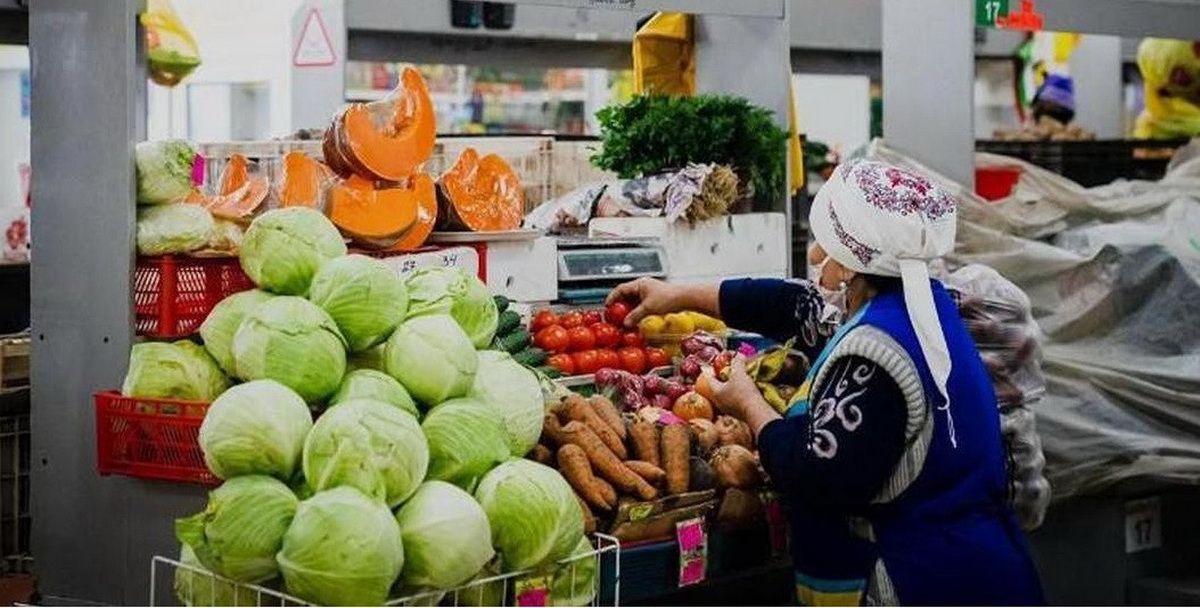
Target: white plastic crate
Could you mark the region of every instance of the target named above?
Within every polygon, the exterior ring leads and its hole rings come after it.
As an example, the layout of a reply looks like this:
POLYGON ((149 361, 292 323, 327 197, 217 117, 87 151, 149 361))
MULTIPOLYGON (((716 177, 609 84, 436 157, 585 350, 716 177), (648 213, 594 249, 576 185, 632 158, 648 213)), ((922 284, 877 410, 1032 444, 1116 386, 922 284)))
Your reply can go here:
POLYGON ((552 196, 552 149, 557 144, 551 137, 537 136, 514 136, 510 137, 449 137, 439 138, 432 156, 425 166, 425 170, 436 177, 451 166, 465 147, 473 147, 481 155, 493 153, 504 159, 517 173, 525 191, 525 214, 552 196))

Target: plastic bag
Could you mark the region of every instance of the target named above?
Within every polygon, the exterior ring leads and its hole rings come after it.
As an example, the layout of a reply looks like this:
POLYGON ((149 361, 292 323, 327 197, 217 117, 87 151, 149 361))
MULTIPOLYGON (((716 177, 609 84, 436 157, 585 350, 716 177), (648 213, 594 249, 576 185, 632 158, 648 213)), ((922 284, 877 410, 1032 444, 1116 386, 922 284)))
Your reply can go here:
POLYGON ((1135 136, 1139 138, 1167 139, 1200 135, 1200 42, 1152 38, 1146 38, 1138 47, 1137 62, 1143 77, 1145 109, 1137 119, 1135 127, 1135 136))
POLYGON ((198 46, 191 34, 179 18, 170 0, 147 0, 147 11, 141 14, 140 21, 145 30, 148 66, 151 80, 160 85, 170 87, 174 86, 198 67, 201 63, 198 46))

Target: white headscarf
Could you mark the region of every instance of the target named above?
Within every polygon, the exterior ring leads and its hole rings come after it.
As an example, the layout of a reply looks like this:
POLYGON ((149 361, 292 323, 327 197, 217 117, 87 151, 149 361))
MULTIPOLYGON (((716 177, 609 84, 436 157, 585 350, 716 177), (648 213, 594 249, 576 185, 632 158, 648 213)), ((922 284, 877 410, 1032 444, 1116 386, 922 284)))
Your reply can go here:
POLYGON ((944 404, 937 409, 945 412, 952 445, 957 445, 946 385, 951 369, 950 357, 931 291, 928 263, 953 251, 956 231, 956 201, 950 194, 927 178, 907 170, 873 161, 861 160, 840 165, 816 196, 810 212, 810 224, 816 240, 829 256, 844 266, 859 273, 901 278, 906 308, 924 357, 944 404))

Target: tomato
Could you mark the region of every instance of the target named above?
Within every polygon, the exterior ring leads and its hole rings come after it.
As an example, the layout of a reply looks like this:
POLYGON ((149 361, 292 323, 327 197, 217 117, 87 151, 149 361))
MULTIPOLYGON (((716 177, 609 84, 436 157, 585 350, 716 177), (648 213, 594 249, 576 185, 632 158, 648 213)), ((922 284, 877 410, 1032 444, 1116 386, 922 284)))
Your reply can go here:
POLYGON ((559 324, 568 329, 583 326, 583 314, 578 311, 571 311, 566 313, 565 313, 559 317, 559 324))
POLYGON ((590 326, 603 321, 602 311, 594 309, 583 312, 583 324, 586 326, 590 326))
POLYGON ((632 308, 626 301, 615 301, 607 306, 605 310, 605 320, 610 323, 619 327, 623 325, 626 317, 632 308))
POLYGON ((640 333, 633 331, 623 333, 621 341, 622 345, 628 347, 640 347, 644 346, 644 341, 640 333))
POLYGON ((723 370, 727 368, 735 356, 735 353, 731 351, 722 351, 712 361, 714 372, 719 375, 721 374, 723 370))
POLYGON ((601 348, 596 351, 598 360, 599 369, 621 369, 621 364, 620 358, 616 351, 610 348, 601 348))
POLYGON ((547 360, 547 364, 563 373, 565 375, 574 375, 576 371, 575 363, 571 356, 566 354, 557 354, 550 356, 547 360))
POLYGON ((652 369, 659 367, 666 366, 671 364, 671 358, 664 350, 660 348, 649 347, 645 349, 646 358, 648 367, 652 369))
POLYGON ((624 347, 617 352, 620 359, 621 368, 633 374, 643 374, 646 370, 646 356, 644 352, 641 348, 633 347, 624 347))
POLYGON ((586 327, 573 327, 568 330, 571 351, 580 351, 589 350, 595 347, 596 343, 595 336, 591 330, 586 327))
POLYGON ((536 313, 532 319, 530 326, 530 330, 535 333, 558 323, 558 318, 551 310, 545 309, 536 313))
POLYGON ((593 350, 584 350, 571 355, 574 361, 577 374, 590 374, 594 373, 600 369, 597 352, 593 350))
POLYGON ((559 325, 551 325, 538 332, 535 337, 535 343, 538 347, 550 352, 564 352, 568 347, 570 342, 568 331, 559 325))
POLYGON ((608 348, 618 346, 621 339, 621 333, 619 329, 611 324, 603 323, 597 323, 589 326, 595 337, 597 347, 608 348))

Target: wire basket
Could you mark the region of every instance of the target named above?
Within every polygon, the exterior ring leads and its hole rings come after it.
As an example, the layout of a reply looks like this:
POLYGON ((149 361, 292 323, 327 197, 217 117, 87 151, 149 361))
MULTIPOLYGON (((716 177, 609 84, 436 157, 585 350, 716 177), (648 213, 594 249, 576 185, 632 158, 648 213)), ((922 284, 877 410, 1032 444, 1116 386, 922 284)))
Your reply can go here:
POLYGON ((97 469, 102 475, 117 474, 141 478, 179 481, 214 485, 220 481, 206 466, 198 439, 199 428, 210 404, 204 402, 126 397, 115 391, 106 391, 94 394, 97 441, 97 469))
POLYGON ((254 288, 254 284, 243 271, 236 257, 202 257, 167 256, 139 257, 135 268, 134 289, 135 324, 138 335, 158 339, 178 339, 194 334, 213 308, 227 296, 254 288))
MULTIPOLYGON (((203 589, 196 591, 196 585, 209 585, 209 597, 228 601, 223 605, 240 606, 308 606, 315 605, 270 587, 236 582, 199 567, 161 556, 154 556, 151 561, 149 606, 166 605, 176 598, 177 583, 185 594, 204 593, 203 589), (185 585, 194 586, 190 590, 185 585)), ((571 577, 570 588, 574 590, 577 571, 590 563, 596 574, 590 606, 617 606, 619 601, 620 567, 620 542, 614 537, 598 533, 592 535, 594 550, 559 561, 557 575, 571 577)), ((514 598, 517 587, 533 573, 526 570, 479 579, 453 589, 428 591, 396 598, 387 602, 387 606, 457 606, 473 592, 482 595, 486 591, 490 600, 493 596, 495 585, 500 585, 502 592, 498 597, 500 606, 519 605, 514 598)), ((491 602, 474 602, 474 605, 487 605, 491 602)))

